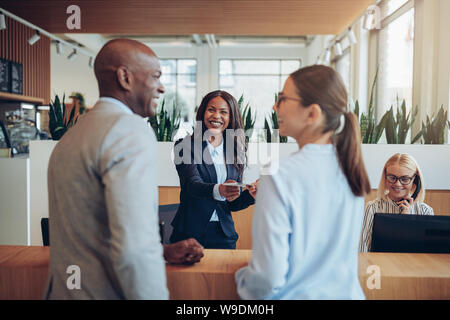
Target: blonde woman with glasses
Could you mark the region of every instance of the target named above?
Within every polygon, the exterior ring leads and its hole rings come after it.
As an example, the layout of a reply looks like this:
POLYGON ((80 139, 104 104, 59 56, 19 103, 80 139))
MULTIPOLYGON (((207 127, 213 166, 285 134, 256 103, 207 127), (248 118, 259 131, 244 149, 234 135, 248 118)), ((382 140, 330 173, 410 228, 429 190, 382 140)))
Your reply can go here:
POLYGON ((375 200, 368 202, 366 206, 360 243, 360 252, 366 252, 370 251, 372 238, 373 218, 375 213, 404 214, 434 215, 432 208, 423 202, 425 197, 425 188, 422 173, 415 159, 411 155, 397 153, 390 158, 386 163, 383 169, 377 193, 377 197, 375 200))

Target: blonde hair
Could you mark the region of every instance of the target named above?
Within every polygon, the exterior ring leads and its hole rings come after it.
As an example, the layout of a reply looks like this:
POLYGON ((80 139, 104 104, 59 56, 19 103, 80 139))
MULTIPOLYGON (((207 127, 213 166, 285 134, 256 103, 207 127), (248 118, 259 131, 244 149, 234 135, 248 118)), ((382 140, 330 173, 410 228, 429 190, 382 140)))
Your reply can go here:
MULTIPOLYGON (((425 196, 425 186, 423 176, 419 166, 416 161, 411 155, 405 154, 397 153, 387 160, 382 171, 379 185, 377 193, 377 197, 380 198, 387 199, 386 188, 386 180, 385 176, 387 167, 392 165, 397 164, 402 167, 409 169, 415 172, 416 175, 420 178, 421 182, 421 189, 418 194, 414 202, 423 203, 425 196)), ((416 187, 415 185, 412 191, 413 193, 416 187)))

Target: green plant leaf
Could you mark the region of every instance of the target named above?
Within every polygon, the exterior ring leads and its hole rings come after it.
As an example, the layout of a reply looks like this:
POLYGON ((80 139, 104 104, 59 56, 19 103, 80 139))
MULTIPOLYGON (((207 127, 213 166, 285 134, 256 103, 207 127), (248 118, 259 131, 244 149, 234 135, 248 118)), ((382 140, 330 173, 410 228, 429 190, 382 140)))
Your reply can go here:
POLYGON ((360 117, 359 110, 359 102, 357 99, 355 102, 355 107, 353 113, 357 116, 358 122, 360 117))
POLYGON ((378 143, 378 142, 381 137, 383 130, 385 130, 387 121, 388 121, 389 114, 390 113, 386 112, 378 124, 375 128, 372 143, 378 143))
POLYGON ((270 143, 271 141, 271 136, 272 134, 270 126, 268 121, 267 118, 265 118, 264 123, 264 128, 265 132, 266 142, 270 143))

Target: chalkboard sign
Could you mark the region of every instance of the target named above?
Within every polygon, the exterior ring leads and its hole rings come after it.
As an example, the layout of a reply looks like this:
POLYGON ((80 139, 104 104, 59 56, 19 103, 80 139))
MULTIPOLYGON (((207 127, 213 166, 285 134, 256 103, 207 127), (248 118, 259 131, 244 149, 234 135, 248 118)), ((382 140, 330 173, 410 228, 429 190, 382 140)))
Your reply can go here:
POLYGON ((11 74, 10 72, 11 78, 11 83, 10 92, 16 94, 22 94, 23 92, 23 68, 22 64, 14 62, 10 62, 10 66, 11 74))
POLYGON ((11 80, 10 73, 10 61, 3 59, 0 58, 0 91, 5 92, 9 92, 10 90, 10 78, 11 80))

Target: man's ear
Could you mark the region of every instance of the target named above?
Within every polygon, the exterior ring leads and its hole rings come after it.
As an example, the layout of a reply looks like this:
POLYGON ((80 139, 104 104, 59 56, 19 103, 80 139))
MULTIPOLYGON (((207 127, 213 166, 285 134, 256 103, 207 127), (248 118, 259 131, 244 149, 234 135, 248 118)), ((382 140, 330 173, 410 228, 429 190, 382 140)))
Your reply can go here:
POLYGON ((134 81, 133 75, 126 67, 122 66, 116 70, 116 72, 117 80, 119 84, 123 89, 130 92, 134 81))

